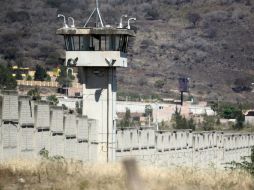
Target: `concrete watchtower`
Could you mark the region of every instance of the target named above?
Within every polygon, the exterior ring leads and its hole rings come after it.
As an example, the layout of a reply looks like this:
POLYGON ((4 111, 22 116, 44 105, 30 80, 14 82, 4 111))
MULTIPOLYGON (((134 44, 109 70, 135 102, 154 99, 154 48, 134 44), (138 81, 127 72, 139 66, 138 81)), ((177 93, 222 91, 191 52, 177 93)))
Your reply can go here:
POLYGON ((57 30, 57 34, 63 36, 64 38, 66 53, 66 65, 69 67, 78 67, 81 82, 83 86, 83 115, 85 115, 89 118, 97 120, 97 137, 98 141, 97 156, 98 161, 106 162, 107 161, 114 161, 115 157, 115 136, 116 126, 115 119, 116 113, 115 109, 117 88, 116 79, 116 67, 127 67, 127 50, 129 37, 134 37, 135 35, 134 31, 127 28, 116 28, 109 26, 104 26, 100 13, 97 1, 97 6, 92 13, 84 27, 79 28, 74 26, 74 22, 72 17, 73 25, 69 28, 64 21, 64 27, 57 30), (85 27, 94 13, 97 13, 97 18, 96 27, 85 27))

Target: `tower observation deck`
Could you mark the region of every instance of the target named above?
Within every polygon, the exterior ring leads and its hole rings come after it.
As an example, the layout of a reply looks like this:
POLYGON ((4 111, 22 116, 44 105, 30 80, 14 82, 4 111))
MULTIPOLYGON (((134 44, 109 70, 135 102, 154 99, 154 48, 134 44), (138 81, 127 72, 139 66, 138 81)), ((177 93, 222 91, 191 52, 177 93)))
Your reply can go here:
POLYGON ((97 126, 96 133, 98 141, 96 142, 98 146, 96 154, 97 156, 97 160, 101 162, 107 162, 115 160, 116 113, 115 109, 117 88, 116 73, 116 67, 127 67, 127 55, 129 38, 135 36, 134 31, 126 28, 102 27, 82 27, 78 28, 74 27, 64 27, 56 30, 56 34, 64 36, 64 42, 66 54, 66 67, 77 67, 79 72, 80 80, 83 86, 83 114, 89 118, 97 120, 97 126))

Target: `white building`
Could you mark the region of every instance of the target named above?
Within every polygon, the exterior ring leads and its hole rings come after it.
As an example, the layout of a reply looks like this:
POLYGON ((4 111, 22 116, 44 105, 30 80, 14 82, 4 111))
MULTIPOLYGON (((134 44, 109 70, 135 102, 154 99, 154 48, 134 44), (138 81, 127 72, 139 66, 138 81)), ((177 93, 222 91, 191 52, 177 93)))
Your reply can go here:
POLYGON ((250 110, 246 112, 245 115, 245 122, 246 124, 250 124, 253 125, 254 123, 254 110, 250 110))

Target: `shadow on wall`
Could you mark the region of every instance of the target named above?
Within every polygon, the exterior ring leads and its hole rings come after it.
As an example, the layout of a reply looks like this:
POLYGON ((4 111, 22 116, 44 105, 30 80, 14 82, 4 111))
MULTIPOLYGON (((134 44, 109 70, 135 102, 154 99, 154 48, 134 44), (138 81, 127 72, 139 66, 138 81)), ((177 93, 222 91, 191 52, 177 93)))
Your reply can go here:
POLYGON ((96 102, 98 102, 102 93, 103 89, 102 88, 95 91, 95 98, 96 102))

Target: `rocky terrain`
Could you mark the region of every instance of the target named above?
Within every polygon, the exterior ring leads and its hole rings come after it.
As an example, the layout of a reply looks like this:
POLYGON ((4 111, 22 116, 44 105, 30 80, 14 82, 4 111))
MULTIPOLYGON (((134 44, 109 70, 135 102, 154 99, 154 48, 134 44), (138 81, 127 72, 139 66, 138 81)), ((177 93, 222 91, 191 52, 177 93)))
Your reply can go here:
MULTIPOLYGON (((137 18, 135 25, 137 36, 131 43, 129 65, 129 69, 120 69, 118 79, 120 92, 125 94, 132 93, 136 95, 152 95, 157 94, 164 97, 176 97, 179 76, 190 77, 190 96, 197 96, 201 99, 235 101, 251 101, 253 96, 251 83, 254 83, 254 57, 252 52, 254 48, 254 0, 127 0, 100 0, 100 6, 103 17, 107 24, 117 25, 121 14, 126 13, 137 18)), ((25 0, 2 0, 0 8, 0 64, 15 64, 35 67, 36 64, 40 64, 47 68, 51 68, 60 64, 59 57, 63 57, 63 43, 62 38, 55 35, 56 29, 60 27, 63 22, 55 17, 59 13, 75 18, 77 27, 83 25, 94 7, 95 0, 35 0, 31 1, 25 0)))

